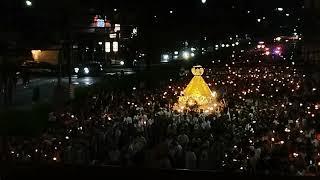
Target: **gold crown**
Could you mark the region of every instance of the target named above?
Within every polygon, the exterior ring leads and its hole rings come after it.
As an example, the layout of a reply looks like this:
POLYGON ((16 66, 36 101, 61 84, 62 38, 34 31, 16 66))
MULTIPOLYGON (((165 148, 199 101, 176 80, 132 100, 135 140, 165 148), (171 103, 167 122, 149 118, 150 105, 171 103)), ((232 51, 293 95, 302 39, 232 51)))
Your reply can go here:
POLYGON ((193 66, 193 69, 192 67, 191 71, 194 76, 199 76, 203 75, 204 71, 204 67, 203 69, 201 65, 196 65, 198 66, 193 66))

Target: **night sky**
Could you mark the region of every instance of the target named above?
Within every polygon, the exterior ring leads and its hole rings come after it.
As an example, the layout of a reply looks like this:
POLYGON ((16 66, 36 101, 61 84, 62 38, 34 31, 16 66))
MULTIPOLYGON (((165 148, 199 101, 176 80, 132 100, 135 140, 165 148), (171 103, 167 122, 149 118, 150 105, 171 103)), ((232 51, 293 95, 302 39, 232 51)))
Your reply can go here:
MULTIPOLYGON (((277 23, 273 20, 262 26, 257 27, 256 18, 264 16, 268 17, 273 16, 272 10, 277 7, 291 8, 291 12, 300 13, 297 9, 301 9, 303 3, 299 0, 207 0, 205 5, 199 0, 178 1, 166 0, 133 1, 127 0, 92 0, 88 1, 68 0, 57 0, 53 1, 49 0, 33 0, 33 7, 26 7, 24 0, 4 0, 1 13, 3 20, 3 26, 0 27, 0 32, 17 32, 20 36, 15 38, 31 43, 38 44, 45 39, 50 43, 54 43, 62 33, 72 25, 74 30, 76 26, 86 26, 90 21, 92 16, 96 14, 104 15, 124 25, 137 25, 140 29, 142 34, 151 38, 151 41, 162 41, 164 45, 178 40, 191 39, 197 39, 202 36, 206 36, 212 39, 218 39, 230 34, 255 33, 261 36, 265 33, 276 31, 271 25, 277 23), (114 8, 117 8, 117 12, 114 12, 114 8), (245 13, 250 10, 250 14, 245 13), (168 13, 173 10, 172 14, 168 13), (263 30, 263 34, 259 32, 263 30)), ((3 34, 0 39, 6 39, 3 34)))

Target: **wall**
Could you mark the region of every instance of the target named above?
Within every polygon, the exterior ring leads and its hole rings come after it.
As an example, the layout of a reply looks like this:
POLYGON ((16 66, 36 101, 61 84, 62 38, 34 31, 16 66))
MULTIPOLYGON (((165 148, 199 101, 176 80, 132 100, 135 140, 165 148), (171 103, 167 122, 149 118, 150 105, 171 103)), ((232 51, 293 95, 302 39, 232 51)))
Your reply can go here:
POLYGON ((58 65, 58 57, 59 51, 55 50, 43 50, 45 51, 37 50, 33 50, 31 51, 32 53, 33 59, 38 62, 45 62, 56 65, 57 63, 58 65))

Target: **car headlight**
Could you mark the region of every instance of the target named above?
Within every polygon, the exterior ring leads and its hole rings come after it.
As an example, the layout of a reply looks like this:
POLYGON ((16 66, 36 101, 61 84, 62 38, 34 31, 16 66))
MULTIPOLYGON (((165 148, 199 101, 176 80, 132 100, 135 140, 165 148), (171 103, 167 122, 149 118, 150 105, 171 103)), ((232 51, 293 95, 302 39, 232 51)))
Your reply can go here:
POLYGON ((78 73, 79 72, 79 68, 74 68, 75 73, 78 73))
POLYGON ((84 73, 87 74, 90 72, 88 68, 86 66, 84 69, 84 73))

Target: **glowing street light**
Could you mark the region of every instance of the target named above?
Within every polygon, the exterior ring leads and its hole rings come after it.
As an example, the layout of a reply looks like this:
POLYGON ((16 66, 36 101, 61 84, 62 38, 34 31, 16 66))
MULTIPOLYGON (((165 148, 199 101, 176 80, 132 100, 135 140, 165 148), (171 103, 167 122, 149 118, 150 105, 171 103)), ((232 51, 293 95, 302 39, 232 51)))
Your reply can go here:
POLYGON ((169 58, 169 55, 168 54, 164 54, 163 56, 163 60, 166 62, 168 62, 169 58))
POLYGON ((124 61, 120 61, 120 65, 124 66, 123 65, 125 64, 124 61))
POLYGON ((28 0, 25 1, 26 6, 30 7, 31 5, 32 7, 32 1, 28 0))
POLYGON ((282 38, 280 37, 276 37, 275 40, 277 41, 281 41, 282 38))
POLYGON ((282 10, 283 12, 283 8, 277 8, 277 10, 281 12, 282 10))
POLYGON ((205 4, 206 2, 206 0, 201 0, 202 4, 205 4))
POLYGON ((189 59, 190 55, 190 53, 186 51, 184 51, 182 55, 184 59, 187 59, 185 60, 189 59))

